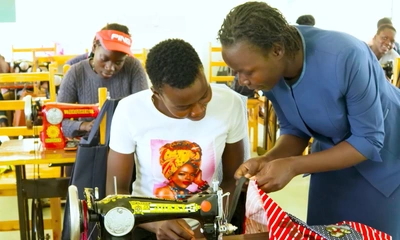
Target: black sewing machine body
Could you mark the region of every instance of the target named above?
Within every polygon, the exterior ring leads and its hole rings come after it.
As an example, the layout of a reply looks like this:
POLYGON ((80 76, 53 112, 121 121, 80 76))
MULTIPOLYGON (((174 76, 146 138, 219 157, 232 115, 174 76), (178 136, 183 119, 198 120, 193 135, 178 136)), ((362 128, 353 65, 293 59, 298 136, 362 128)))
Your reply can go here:
POLYGON ((96 200, 94 190, 86 188, 84 192, 86 200, 79 200, 76 186, 69 186, 69 192, 71 223, 71 240, 77 240, 86 239, 88 230, 89 223, 96 223, 102 239, 130 239, 131 231, 139 224, 158 221, 185 218, 189 218, 198 220, 204 237, 209 240, 216 240, 222 234, 232 234, 237 228, 226 221, 222 208, 223 197, 230 194, 222 195, 222 190, 202 192, 194 195, 190 198, 183 201, 131 196, 132 195, 110 195, 100 200, 96 200))
POLYGON ((386 63, 382 64, 381 65, 384 71, 386 76, 390 79, 392 78, 393 72, 393 61, 387 61, 386 63))

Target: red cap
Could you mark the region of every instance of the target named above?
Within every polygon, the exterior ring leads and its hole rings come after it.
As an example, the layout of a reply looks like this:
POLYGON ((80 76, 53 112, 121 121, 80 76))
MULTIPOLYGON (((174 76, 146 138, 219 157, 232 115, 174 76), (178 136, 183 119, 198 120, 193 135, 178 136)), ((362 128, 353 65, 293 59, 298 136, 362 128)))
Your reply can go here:
POLYGON ((100 41, 101 45, 106 49, 110 51, 117 51, 125 53, 132 56, 133 55, 131 49, 131 47, 132 41, 130 36, 122 32, 113 30, 103 30, 96 33, 96 39, 100 41))

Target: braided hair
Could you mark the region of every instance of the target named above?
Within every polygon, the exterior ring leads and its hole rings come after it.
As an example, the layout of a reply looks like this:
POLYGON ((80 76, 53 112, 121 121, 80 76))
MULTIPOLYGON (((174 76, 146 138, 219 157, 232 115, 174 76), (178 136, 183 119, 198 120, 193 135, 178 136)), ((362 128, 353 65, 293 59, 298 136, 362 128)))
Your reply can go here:
POLYGON ((267 52, 272 48, 274 44, 278 44, 282 46, 288 55, 294 56, 297 51, 301 49, 301 41, 295 26, 290 26, 279 10, 270 6, 264 2, 247 2, 237 6, 230 11, 224 20, 222 25, 218 33, 218 38, 223 46, 231 46, 239 42, 246 42, 255 47, 266 52, 267 52))

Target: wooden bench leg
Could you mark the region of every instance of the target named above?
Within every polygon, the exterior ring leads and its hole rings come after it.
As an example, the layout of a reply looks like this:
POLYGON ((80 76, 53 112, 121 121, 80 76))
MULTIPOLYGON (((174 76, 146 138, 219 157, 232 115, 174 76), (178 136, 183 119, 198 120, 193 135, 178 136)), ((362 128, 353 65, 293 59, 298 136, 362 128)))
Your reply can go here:
POLYGON ((59 198, 50 198, 50 205, 51 217, 51 221, 53 236, 53 240, 60 240, 61 238, 61 199, 59 198))

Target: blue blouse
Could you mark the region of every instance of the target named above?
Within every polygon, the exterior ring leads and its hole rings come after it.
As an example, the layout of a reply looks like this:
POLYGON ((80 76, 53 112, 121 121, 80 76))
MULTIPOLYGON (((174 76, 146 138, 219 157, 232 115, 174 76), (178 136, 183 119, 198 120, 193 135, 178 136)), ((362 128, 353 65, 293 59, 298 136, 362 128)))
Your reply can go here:
POLYGON ((318 152, 329 148, 345 140, 355 148, 369 160, 356 165, 359 172, 375 187, 388 197, 400 184, 400 128, 396 120, 400 113, 400 90, 387 81, 382 68, 367 44, 350 35, 343 33, 323 30, 307 26, 296 26, 303 40, 304 52, 304 62, 302 74, 297 82, 290 87, 283 78, 272 90, 265 92, 266 97, 271 101, 279 120, 281 135, 289 134, 308 139, 313 136, 312 152, 318 152))

